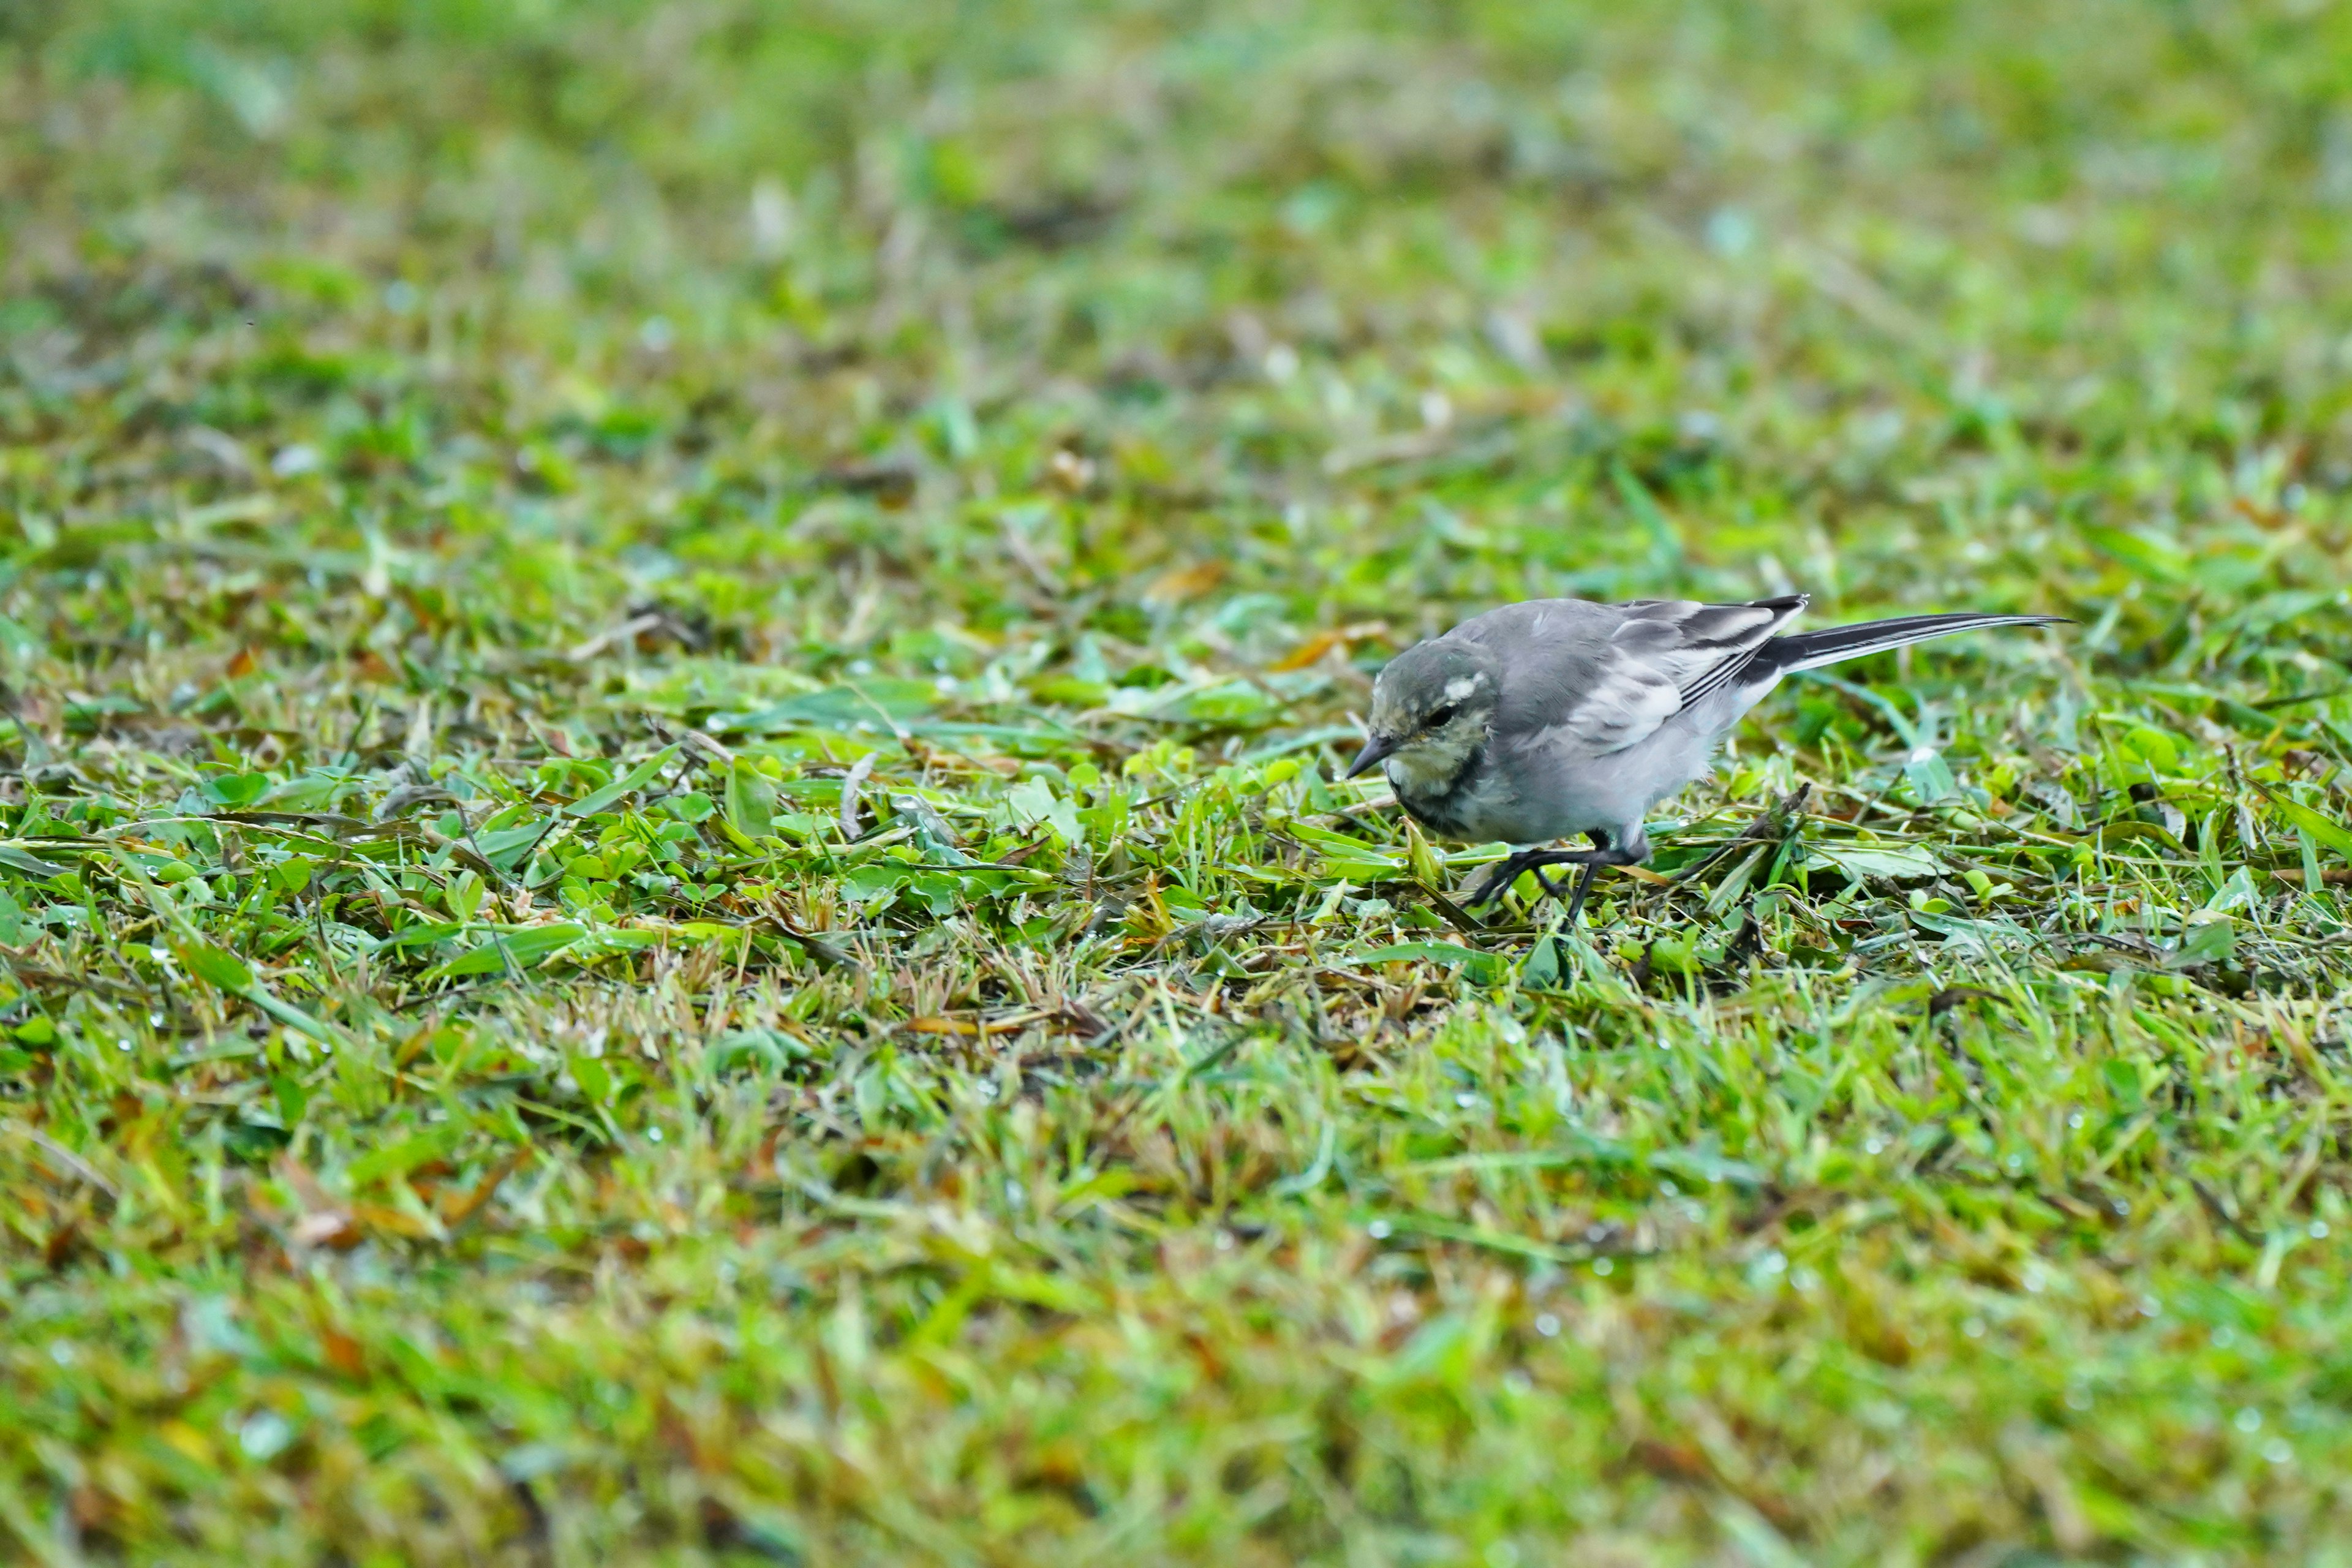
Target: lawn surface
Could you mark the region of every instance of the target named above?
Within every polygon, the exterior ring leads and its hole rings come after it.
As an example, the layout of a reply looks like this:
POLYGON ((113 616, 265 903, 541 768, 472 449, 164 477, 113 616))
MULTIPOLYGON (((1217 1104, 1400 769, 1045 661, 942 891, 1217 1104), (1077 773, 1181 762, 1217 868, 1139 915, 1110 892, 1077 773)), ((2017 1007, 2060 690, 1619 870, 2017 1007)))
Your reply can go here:
POLYGON ((342 0, 0 2, 0 1558, 40 1563, 1790 1564, 2340 1562, 2352 1533, 2352 1047, 2346 1039, 2352 548, 2352 16, 2282 0, 1592 5, 342 0), (1425 843, 1370 780, 1337 782, 1380 662, 1464 613, 1534 594, 1739 598, 1811 591, 1814 624, 1932 607, 2065 614, 2076 626, 1944 643, 1788 684, 1756 713, 1714 780, 1661 811, 1652 875, 1607 875, 1580 934, 1520 890, 1482 925, 1457 900, 1496 851, 1425 843))

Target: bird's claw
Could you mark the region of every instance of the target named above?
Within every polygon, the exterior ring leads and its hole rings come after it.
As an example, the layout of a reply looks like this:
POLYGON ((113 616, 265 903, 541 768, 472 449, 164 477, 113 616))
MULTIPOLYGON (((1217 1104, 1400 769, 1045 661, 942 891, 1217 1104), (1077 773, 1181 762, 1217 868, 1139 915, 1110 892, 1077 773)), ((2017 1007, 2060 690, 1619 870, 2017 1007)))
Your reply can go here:
POLYGON ((1631 864, 1640 858, 1613 845, 1601 843, 1590 850, 1538 849, 1518 852, 1498 863, 1493 875, 1466 902, 1472 908, 1493 902, 1522 874, 1532 874, 1543 894, 1565 901, 1567 908, 1564 923, 1573 928, 1601 866, 1631 864), (1546 868, 1572 865, 1580 868, 1571 887, 1565 889, 1544 874, 1546 868))
POLYGON ((1516 853, 1498 864, 1484 884, 1465 901, 1471 909, 1494 902, 1521 874, 1532 874, 1546 895, 1562 897, 1562 889, 1544 875, 1544 868, 1558 865, 1597 866, 1602 855, 1601 851, 1535 850, 1516 853))

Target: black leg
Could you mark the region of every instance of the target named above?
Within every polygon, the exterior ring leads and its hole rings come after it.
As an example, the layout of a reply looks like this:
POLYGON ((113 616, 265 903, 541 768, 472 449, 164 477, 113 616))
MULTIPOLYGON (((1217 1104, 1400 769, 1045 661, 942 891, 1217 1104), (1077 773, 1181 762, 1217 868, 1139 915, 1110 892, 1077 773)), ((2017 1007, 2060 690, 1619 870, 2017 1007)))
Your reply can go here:
POLYGON ((1582 905, 1596 877, 1601 862, 1596 858, 1584 863, 1578 877, 1569 901, 1564 925, 1572 931, 1576 926, 1582 905))
POLYGON ((1582 864, 1592 852, 1537 849, 1517 852, 1497 865, 1475 895, 1466 901, 1473 908, 1495 901, 1521 874, 1534 872, 1547 893, 1557 893, 1554 885, 1542 877, 1542 868, 1563 864, 1582 864))
POLYGON ((1571 924, 1601 866, 1630 864, 1643 858, 1613 846, 1606 834, 1595 832, 1590 835, 1596 847, 1587 850, 1529 849, 1516 853, 1498 864, 1490 878, 1467 902, 1472 908, 1495 901, 1522 874, 1532 874, 1545 896, 1568 899, 1571 924), (1571 891, 1566 890, 1544 874, 1546 868, 1566 865, 1577 866, 1581 869, 1571 891))
POLYGON ((1483 905, 1496 901, 1504 889, 1526 868, 1527 851, 1516 852, 1496 865, 1476 889, 1464 900, 1466 908, 1475 910, 1483 905))

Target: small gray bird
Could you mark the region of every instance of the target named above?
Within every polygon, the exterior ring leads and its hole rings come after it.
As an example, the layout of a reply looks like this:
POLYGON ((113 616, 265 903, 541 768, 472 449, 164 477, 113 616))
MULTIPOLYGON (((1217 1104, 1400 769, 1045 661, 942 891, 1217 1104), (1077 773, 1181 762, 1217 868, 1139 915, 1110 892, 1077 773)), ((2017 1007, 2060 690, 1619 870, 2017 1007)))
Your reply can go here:
POLYGON ((1350 778, 1380 763, 1404 809, 1433 834, 1458 842, 1502 841, 1523 847, 1499 865, 1473 902, 1494 899, 1523 871, 1532 871, 1546 893, 1560 896, 1543 867, 1581 866, 1568 908, 1572 925, 1600 866, 1638 864, 1650 856, 1644 813, 1706 772, 1719 741, 1786 675, 1966 630, 2060 623, 2064 617, 1957 614, 1911 616, 1786 636, 1780 632, 1809 603, 1803 595, 1741 604, 1643 601, 1611 605, 1573 599, 1534 600, 1493 610, 1407 650, 1384 667, 1374 686, 1369 740, 1349 771, 1350 778), (1580 832, 1591 839, 1590 851, 1539 847, 1580 832))

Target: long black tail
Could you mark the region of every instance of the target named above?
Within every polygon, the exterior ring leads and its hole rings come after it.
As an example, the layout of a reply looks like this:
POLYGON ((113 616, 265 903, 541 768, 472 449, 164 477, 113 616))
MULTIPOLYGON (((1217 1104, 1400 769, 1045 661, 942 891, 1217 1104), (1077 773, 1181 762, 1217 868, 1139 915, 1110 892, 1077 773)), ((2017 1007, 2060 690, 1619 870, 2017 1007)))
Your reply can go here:
POLYGON ((1971 614, 1944 614, 1905 616, 1776 637, 1766 641, 1741 672, 1742 683, 1818 668, 1952 634, 1996 627, 2041 626, 2065 623, 2066 617, 2041 616, 2003 616, 1971 614))

